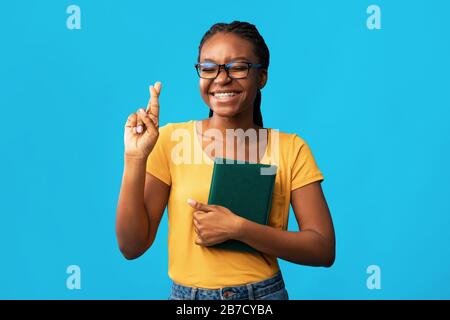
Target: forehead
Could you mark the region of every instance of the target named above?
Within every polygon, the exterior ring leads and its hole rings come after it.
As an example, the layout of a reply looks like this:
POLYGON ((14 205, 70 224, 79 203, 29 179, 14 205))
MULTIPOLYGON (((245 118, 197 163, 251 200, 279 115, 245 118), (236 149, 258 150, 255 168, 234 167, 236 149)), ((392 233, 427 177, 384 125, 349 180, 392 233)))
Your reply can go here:
POLYGON ((200 60, 208 60, 220 63, 224 63, 237 58, 245 58, 251 61, 256 61, 257 57, 254 53, 254 48, 251 42, 237 35, 226 32, 219 32, 211 37, 203 44, 200 55, 200 60))

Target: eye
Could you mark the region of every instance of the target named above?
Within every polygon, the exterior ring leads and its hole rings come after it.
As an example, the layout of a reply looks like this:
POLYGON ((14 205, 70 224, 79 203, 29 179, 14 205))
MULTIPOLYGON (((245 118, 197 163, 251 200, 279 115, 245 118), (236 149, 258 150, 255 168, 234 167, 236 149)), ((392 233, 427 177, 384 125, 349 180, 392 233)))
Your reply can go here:
POLYGON ((243 71, 247 69, 247 66, 233 66, 229 69, 236 71, 243 71))
POLYGON ((216 69, 217 68, 211 67, 202 67, 200 68, 201 72, 214 72, 216 69))
POLYGON ((236 62, 229 65, 229 69, 232 71, 238 72, 245 71, 248 69, 248 65, 245 63, 236 62))
POLYGON ((203 72, 215 72, 217 69, 217 65, 216 65, 212 63, 204 63, 199 65, 200 67, 200 71, 203 72))

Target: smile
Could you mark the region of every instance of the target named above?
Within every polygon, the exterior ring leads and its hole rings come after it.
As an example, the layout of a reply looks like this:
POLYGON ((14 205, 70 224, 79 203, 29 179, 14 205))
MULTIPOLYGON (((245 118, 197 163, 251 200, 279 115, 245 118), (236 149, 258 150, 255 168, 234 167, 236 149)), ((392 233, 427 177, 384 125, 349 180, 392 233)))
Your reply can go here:
POLYGON ((226 99, 234 97, 240 94, 240 92, 235 92, 231 91, 229 92, 212 92, 211 95, 217 99, 226 99))

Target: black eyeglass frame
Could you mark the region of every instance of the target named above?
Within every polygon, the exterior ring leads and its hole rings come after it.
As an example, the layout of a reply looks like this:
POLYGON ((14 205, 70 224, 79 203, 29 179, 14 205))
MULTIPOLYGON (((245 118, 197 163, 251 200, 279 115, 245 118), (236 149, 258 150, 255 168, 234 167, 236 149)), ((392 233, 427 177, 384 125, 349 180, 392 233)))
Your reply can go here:
POLYGON ((247 78, 251 68, 261 68, 263 64, 258 64, 247 62, 233 62, 226 64, 218 64, 210 62, 205 62, 207 63, 196 63, 194 66, 196 70, 199 77, 203 79, 212 80, 217 78, 220 73, 222 67, 224 69, 227 74, 228 77, 232 79, 242 79, 247 78), (243 77, 234 77, 230 75, 229 70, 231 66, 232 65, 237 63, 246 64, 247 66, 247 74, 243 77), (207 77, 209 78, 201 77, 199 67, 202 65, 206 65, 204 64, 215 65, 213 66, 218 66, 217 74, 213 78, 207 77))

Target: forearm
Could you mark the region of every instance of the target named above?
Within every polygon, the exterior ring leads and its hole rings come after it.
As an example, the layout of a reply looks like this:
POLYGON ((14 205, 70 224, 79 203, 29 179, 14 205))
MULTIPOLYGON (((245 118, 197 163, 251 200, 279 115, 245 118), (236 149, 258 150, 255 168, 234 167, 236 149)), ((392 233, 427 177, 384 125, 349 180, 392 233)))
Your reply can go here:
POLYGON ((149 240, 149 220, 144 203, 144 194, 146 159, 140 159, 130 158, 125 156, 124 170, 117 208, 117 212, 116 231, 120 249, 127 256, 134 256, 145 250, 149 240))
POLYGON ((335 254, 334 241, 326 238, 314 230, 305 230, 297 232, 285 231, 268 226, 255 223, 242 218, 239 230, 237 234, 236 239, 244 242, 258 250, 266 254, 276 256, 282 259, 303 265, 318 266, 332 266, 335 254))

